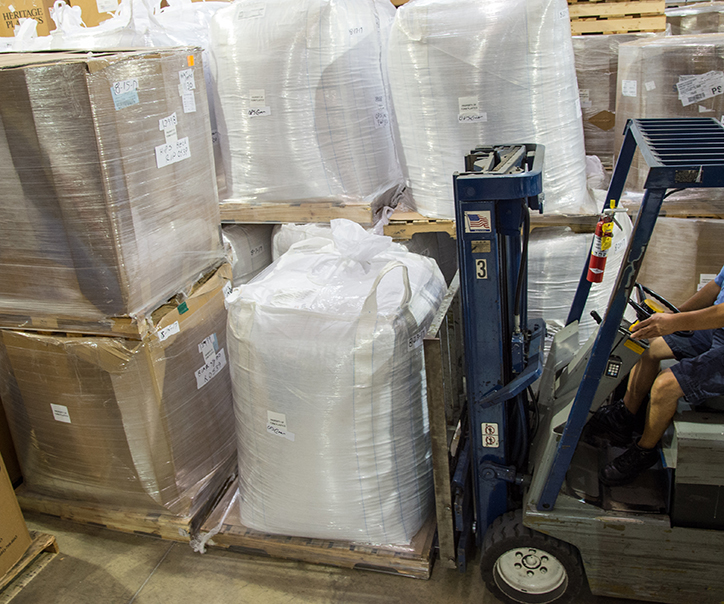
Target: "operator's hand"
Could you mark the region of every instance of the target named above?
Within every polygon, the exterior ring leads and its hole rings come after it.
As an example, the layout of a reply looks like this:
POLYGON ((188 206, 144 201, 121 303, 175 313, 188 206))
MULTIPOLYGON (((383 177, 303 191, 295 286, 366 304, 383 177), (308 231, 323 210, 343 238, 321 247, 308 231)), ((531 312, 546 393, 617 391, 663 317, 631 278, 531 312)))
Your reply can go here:
POLYGON ((677 330, 672 321, 676 315, 672 313, 656 313, 649 318, 634 325, 630 328, 632 333, 632 339, 650 339, 654 337, 666 335, 673 333, 677 330))

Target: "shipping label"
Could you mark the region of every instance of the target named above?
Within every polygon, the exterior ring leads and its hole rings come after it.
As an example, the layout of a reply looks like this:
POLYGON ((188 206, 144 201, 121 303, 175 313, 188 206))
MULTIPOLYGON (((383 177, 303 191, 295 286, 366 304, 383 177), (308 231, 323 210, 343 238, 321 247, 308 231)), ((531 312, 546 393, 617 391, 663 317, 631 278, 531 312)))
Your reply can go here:
POLYGON ((724 72, 720 71, 712 71, 699 75, 684 75, 679 77, 679 81, 676 85, 678 96, 683 106, 687 106, 705 99, 720 95, 724 92, 724 72))
POLYGON ((159 169, 186 159, 191 157, 188 136, 175 141, 171 141, 155 147, 156 162, 159 169))
POLYGON ((136 104, 140 103, 138 92, 138 80, 135 78, 125 80, 116 82, 111 86, 111 93, 116 111, 129 107, 136 104))
POLYGON ((197 385, 197 389, 200 389, 207 384, 226 367, 227 363, 223 347, 213 358, 213 359, 195 372, 195 374, 197 385))
POLYGON ((71 423, 68 409, 66 406, 54 404, 50 404, 53 416, 55 420, 64 423, 71 423))
POLYGON ((621 92, 623 96, 630 97, 637 97, 638 93, 637 88, 637 80, 622 80, 622 87, 621 92))
POLYGON ((203 356, 206 363, 211 362, 215 357, 219 349, 217 335, 214 333, 203 340, 198 346, 198 350, 203 356))
POLYGON ((481 111, 479 105, 479 101, 477 97, 458 97, 459 105, 458 123, 466 123, 487 122, 487 113, 481 111))
POLYGON ((286 418, 285 414, 273 412, 268 410, 267 413, 267 418, 266 431, 273 435, 281 437, 294 442, 296 435, 288 430, 286 418))
POLYGON ((173 335, 180 332, 180 327, 178 321, 166 327, 159 330, 157 334, 159 341, 163 342, 173 335))

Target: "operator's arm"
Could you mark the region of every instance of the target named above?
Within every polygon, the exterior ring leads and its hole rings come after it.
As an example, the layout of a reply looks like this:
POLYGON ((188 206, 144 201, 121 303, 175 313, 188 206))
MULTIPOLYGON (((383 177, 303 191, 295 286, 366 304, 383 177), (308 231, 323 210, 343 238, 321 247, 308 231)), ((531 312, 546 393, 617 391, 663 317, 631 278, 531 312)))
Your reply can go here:
POLYGON ((678 307, 680 311, 684 312, 707 308, 713 305, 722 288, 720 288, 713 279, 698 291, 685 302, 678 307))
POLYGON ((677 331, 712 329, 724 327, 724 304, 712 306, 722 288, 712 281, 693 296, 680 308, 681 312, 676 314, 666 313, 656 313, 647 319, 631 327, 633 339, 649 339, 653 337, 671 334, 677 331), (711 299, 710 306, 702 308, 699 304, 711 299))

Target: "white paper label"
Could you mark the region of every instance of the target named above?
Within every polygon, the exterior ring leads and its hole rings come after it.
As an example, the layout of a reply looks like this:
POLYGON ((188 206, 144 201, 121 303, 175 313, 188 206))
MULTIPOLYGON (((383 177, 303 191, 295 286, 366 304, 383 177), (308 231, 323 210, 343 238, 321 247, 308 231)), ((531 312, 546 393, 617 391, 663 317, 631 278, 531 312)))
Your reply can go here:
POLYGON ((265 89, 253 89, 249 91, 250 101, 250 108, 262 108, 267 106, 265 96, 265 89))
POLYGON ((206 338, 198 345, 198 349, 204 357, 204 361, 207 363, 211 362, 215 357, 218 351, 218 341, 215 333, 206 338))
POLYGON ((192 113, 196 112, 196 106, 194 92, 190 91, 183 94, 182 99, 182 104, 184 113, 192 113))
POLYGON ((164 135, 166 143, 171 143, 177 141, 178 136, 177 135, 177 130, 175 125, 171 125, 164 129, 164 135))
POLYGON ((227 281, 224 285, 222 289, 224 297, 226 298, 232 294, 233 288, 231 281, 227 281))
POLYGON ((113 12, 117 10, 119 5, 118 0, 96 0, 97 9, 99 13, 113 12))
POLYGON ((267 413, 268 419, 266 427, 267 432, 271 434, 285 438, 293 442, 295 439, 294 433, 290 432, 287 427, 286 417, 285 414, 273 412, 268 410, 267 413))
POLYGON ((616 243, 614 247, 614 253, 617 253, 626 247, 627 243, 627 239, 623 238, 616 243))
POLYGON ((111 93, 116 111, 120 110, 133 105, 140 103, 138 95, 138 80, 134 78, 116 82, 111 86, 111 93))
POLYGON ((578 118, 582 117, 582 109, 581 105, 580 98, 576 98, 575 100, 576 108, 576 113, 578 118))
POLYGON ((264 18, 266 9, 266 4, 261 3, 259 4, 254 4, 246 6, 240 9, 238 13, 238 19, 240 20, 244 19, 259 18, 264 18))
POLYGON ((697 288, 697 290, 700 290, 706 285, 717 277, 717 274, 701 273, 699 281, 697 288))
POLYGON ((191 157, 188 136, 184 138, 157 146, 155 150, 157 166, 159 169, 191 157))
POLYGON ((162 131, 166 130, 170 126, 174 126, 178 125, 177 116, 175 112, 174 113, 164 118, 159 119, 159 130, 162 131))
POLYGON ((197 389, 200 389, 208 383, 218 374, 221 372, 226 365, 226 361, 224 349, 222 348, 214 357, 213 359, 195 372, 195 374, 197 385, 197 389))
POLYGON ((196 89, 195 82, 194 70, 191 68, 179 71, 180 93, 182 95, 187 92, 192 91, 196 89))
POLYGON ((647 81, 649 82, 645 82, 645 87, 646 91, 650 92, 656 89, 656 86, 654 81, 647 81))
POLYGON ((688 75, 679 77, 679 81, 676 85, 679 98, 683 106, 687 106, 699 101, 716 96, 721 95, 724 91, 724 72, 720 71, 711 71, 701 75, 688 75))
POLYGON ((54 419, 57 421, 64 423, 71 423, 71 421, 68 410, 66 406, 54 404, 50 404, 54 419))
POLYGON ((389 117, 387 111, 382 109, 377 109, 374 113, 373 117, 374 123, 376 129, 388 126, 389 122, 389 117))
POLYGON ((409 352, 420 347, 423 343, 424 338, 427 332, 427 329, 423 329, 416 334, 408 338, 408 352, 409 352))
POLYGON ((699 105, 698 108, 699 113, 704 113, 713 112, 714 110, 715 109, 710 109, 705 107, 701 105, 699 105))
POLYGON ((637 97, 637 80, 622 80, 622 95, 629 97, 637 97))
POLYGON ((481 112, 479 106, 479 101, 477 97, 459 97, 459 112, 458 119, 459 123, 464 123, 487 122, 487 115, 485 112, 481 112))
POLYGON ((251 118, 259 117, 263 117, 271 115, 271 108, 267 106, 268 107, 249 108, 247 111, 247 115, 251 118))
POLYGON ((592 104, 590 97, 590 89, 579 89, 579 96, 580 106, 586 109, 591 108, 592 104))
POLYGON ((178 321, 177 321, 172 324, 166 327, 159 330, 157 334, 159 341, 164 341, 173 335, 180 332, 180 327, 178 321))

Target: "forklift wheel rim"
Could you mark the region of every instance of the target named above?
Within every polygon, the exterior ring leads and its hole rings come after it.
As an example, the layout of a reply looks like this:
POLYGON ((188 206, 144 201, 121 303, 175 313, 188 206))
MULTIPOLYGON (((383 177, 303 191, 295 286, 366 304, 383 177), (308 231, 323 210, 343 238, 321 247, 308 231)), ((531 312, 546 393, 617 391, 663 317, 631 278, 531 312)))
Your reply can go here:
POLYGON ((494 580, 499 589, 509 597, 519 602, 552 602, 565 593, 568 583, 568 577, 564 565, 554 556, 548 552, 539 548, 529 547, 518 547, 503 553, 496 561, 493 571, 494 580), (520 596, 529 598, 520 600, 520 596), (548 596, 544 599, 539 599, 541 596, 548 596))

